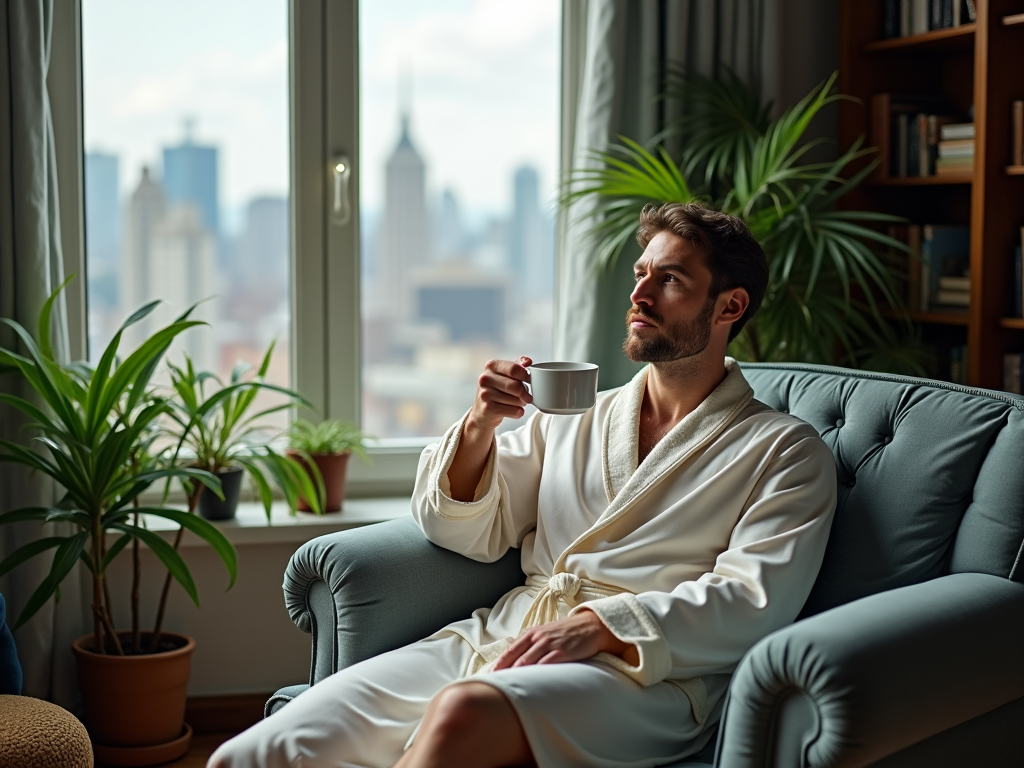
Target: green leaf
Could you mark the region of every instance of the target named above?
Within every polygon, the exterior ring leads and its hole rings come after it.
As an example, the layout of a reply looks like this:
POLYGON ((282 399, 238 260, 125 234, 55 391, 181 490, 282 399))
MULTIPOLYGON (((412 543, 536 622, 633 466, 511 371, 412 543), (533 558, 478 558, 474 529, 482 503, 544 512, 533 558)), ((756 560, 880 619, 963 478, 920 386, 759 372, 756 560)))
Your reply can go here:
POLYGON ((63 579, 68 575, 79 559, 80 554, 84 548, 89 536, 88 532, 81 532, 73 536, 67 538, 57 547, 51 567, 50 572, 26 603, 13 627, 16 630, 25 624, 54 595, 63 579))
POLYGON ((70 537, 48 537, 38 539, 22 546, 6 557, 0 564, 0 577, 22 563, 65 542, 70 537))
POLYGON ((212 524, 194 514, 184 511, 167 508, 157 508, 147 507, 138 509, 139 513, 162 517, 176 522, 182 527, 190 531, 209 543, 224 564, 229 576, 228 590, 234 585, 237 575, 237 555, 234 549, 223 534, 212 524))
POLYGON ((197 607, 199 607, 199 601, 197 592, 193 579, 185 562, 172 546, 165 541, 158 535, 139 526, 123 523, 117 523, 110 527, 137 538, 154 552, 197 607))

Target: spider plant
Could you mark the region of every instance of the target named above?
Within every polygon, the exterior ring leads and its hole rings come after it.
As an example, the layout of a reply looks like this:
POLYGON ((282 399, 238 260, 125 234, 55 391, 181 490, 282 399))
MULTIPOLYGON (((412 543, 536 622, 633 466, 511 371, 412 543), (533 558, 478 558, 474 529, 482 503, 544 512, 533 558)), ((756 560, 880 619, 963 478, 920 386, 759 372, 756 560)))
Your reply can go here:
MULTIPOLYGON (((29 420, 27 445, 0 440, 0 461, 23 465, 52 479, 64 492, 54 507, 25 507, 0 514, 0 524, 28 521, 69 523, 73 533, 43 537, 18 548, 0 563, 0 575, 54 548, 51 570, 23 607, 15 626, 23 626, 58 590, 61 583, 80 560, 92 575, 93 650, 98 653, 125 653, 112 621, 106 574, 111 564, 130 542, 141 542, 150 548, 198 607, 196 586, 184 560, 163 538, 140 524, 140 516, 164 517, 207 541, 222 561, 233 585, 237 570, 236 553, 223 535, 211 524, 180 509, 139 504, 140 496, 155 483, 179 478, 220 493, 220 483, 214 475, 201 468, 163 465, 147 456, 157 420, 171 412, 170 401, 155 394, 148 384, 172 342, 180 333, 204 323, 188 319, 190 311, 152 335, 121 362, 116 356, 124 330, 148 316, 160 302, 150 302, 129 317, 108 344, 95 368, 80 364, 63 365, 55 359, 50 340, 50 313, 67 280, 44 303, 34 337, 16 321, 3 319, 20 341, 21 351, 0 348, 0 361, 5 373, 18 377, 34 400, 3 392, 0 401, 20 411, 29 420), (109 533, 117 536, 108 548, 109 533)), ((133 625, 138 626, 137 601, 133 601, 133 625)), ((131 652, 141 652, 137 642, 131 652)))
POLYGON ((878 226, 900 220, 878 212, 839 210, 836 203, 865 179, 878 161, 863 162, 875 150, 865 149, 861 138, 830 162, 806 163, 805 156, 818 142, 805 140, 806 130, 823 107, 843 97, 834 93, 835 74, 775 120, 770 119, 771 105, 730 72, 719 82, 687 70, 672 70, 662 99, 679 101, 687 112, 648 148, 624 136, 610 150, 590 152, 590 167, 573 170, 567 177, 560 203, 565 210, 583 201, 598 268, 609 268, 635 234, 639 212, 649 203, 702 201, 744 220, 767 254, 770 276, 762 306, 733 343, 731 350, 739 359, 881 365, 900 372, 923 375, 924 348, 902 336, 883 315, 883 308, 892 308, 908 332, 911 328, 898 291, 897 250, 906 252, 906 246, 880 232, 878 226), (664 146, 677 139, 682 149, 675 158, 664 146))
MULTIPOLYGON (((317 512, 323 492, 295 460, 272 447, 273 430, 258 422, 273 414, 299 405, 312 409, 312 405, 300 393, 265 381, 274 349, 271 343, 255 375, 245 378, 250 366, 240 362, 233 370, 226 386, 213 373, 197 371, 188 355, 183 366, 170 365, 172 387, 176 395, 170 410, 171 422, 166 431, 176 442, 174 456, 188 466, 215 474, 237 468, 244 470, 258 493, 269 521, 273 496, 272 483, 281 490, 293 510, 300 497, 309 499, 317 512), (257 396, 262 392, 272 392, 283 396, 283 401, 253 412, 257 396), (217 385, 217 390, 207 395, 207 387, 211 382, 217 385)), ((194 494, 202 493, 202 487, 193 485, 194 494)))
POLYGON ((350 421, 339 419, 329 419, 316 423, 303 419, 296 419, 287 431, 289 446, 292 450, 312 456, 338 454, 349 452, 355 453, 368 463, 369 459, 363 443, 369 436, 350 421))

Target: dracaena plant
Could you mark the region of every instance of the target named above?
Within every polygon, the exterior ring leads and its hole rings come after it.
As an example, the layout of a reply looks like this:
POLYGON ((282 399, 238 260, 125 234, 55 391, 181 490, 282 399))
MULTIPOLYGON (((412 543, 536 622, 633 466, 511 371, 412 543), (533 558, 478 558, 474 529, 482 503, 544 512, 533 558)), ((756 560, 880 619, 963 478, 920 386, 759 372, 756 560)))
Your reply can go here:
MULTIPOLYGON (((113 337, 95 367, 79 364, 60 364, 50 345, 50 318, 54 303, 67 281, 44 302, 35 338, 17 322, 3 319, 20 340, 20 350, 0 348, 0 363, 7 375, 18 377, 28 387, 29 398, 0 392, 0 400, 27 416, 25 444, 0 440, 0 461, 23 465, 52 479, 63 495, 55 506, 18 508, 0 515, 0 524, 28 521, 68 523, 72 533, 43 537, 21 547, 0 562, 0 575, 35 557, 55 549, 49 573, 24 606, 14 626, 21 626, 51 598, 77 563, 84 562, 92 577, 93 648, 97 653, 125 653, 113 623, 107 576, 111 564, 130 542, 141 542, 150 548, 198 607, 196 585, 184 560, 172 546, 142 524, 140 517, 164 517, 208 542, 224 564, 233 585, 237 569, 236 552, 214 526, 189 512, 165 506, 141 504, 142 494, 155 484, 177 478, 220 493, 220 481, 205 469, 169 465, 151 450, 160 419, 171 412, 171 402, 158 394, 149 384, 175 337, 202 322, 188 319, 191 311, 151 335, 121 362, 117 353, 124 331, 148 316, 159 302, 150 302, 129 317, 113 337)), ((138 640, 138 600, 132 600, 134 643, 131 652, 141 652, 138 640)))
POLYGON ((763 304, 731 346, 731 353, 746 360, 868 364, 878 369, 922 375, 927 353, 915 337, 899 295, 896 251, 906 251, 906 246, 878 231, 880 226, 900 219, 880 213, 838 209, 837 202, 865 179, 875 165, 860 160, 873 152, 860 139, 830 162, 807 163, 804 156, 818 142, 806 140, 804 134, 821 109, 842 96, 833 93, 835 74, 775 120, 770 119, 771 104, 729 72, 721 82, 683 69, 674 69, 660 98, 677 103, 685 113, 647 148, 624 136, 610 150, 590 152, 591 166, 569 172, 560 203, 566 211, 583 201, 589 236, 599 269, 611 266, 635 234, 639 212, 649 203, 702 201, 744 220, 767 254, 770 277, 763 304), (894 327, 882 312, 888 306, 902 322, 894 327), (674 156, 664 146, 675 141, 682 149, 674 156))

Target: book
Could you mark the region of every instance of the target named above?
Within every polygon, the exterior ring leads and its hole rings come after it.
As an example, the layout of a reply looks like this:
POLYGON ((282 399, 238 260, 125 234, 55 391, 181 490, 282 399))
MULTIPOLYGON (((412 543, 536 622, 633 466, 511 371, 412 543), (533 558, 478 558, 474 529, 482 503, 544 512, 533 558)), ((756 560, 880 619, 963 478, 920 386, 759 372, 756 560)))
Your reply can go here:
POLYGON ((967 269, 969 263, 970 243, 970 230, 967 226, 944 225, 923 225, 922 230, 921 257, 921 311, 931 310, 938 301, 939 279, 943 276, 962 276, 967 269))
POLYGON ((870 141, 878 150, 879 163, 874 173, 877 179, 921 174, 922 135, 926 136, 923 143, 927 145, 929 173, 937 155, 938 134, 942 125, 953 122, 953 118, 936 114, 944 103, 941 97, 926 95, 880 93, 871 96, 870 124, 870 141), (911 135, 916 129, 918 133, 913 152, 917 160, 913 160, 910 148, 911 135), (927 122, 926 126, 919 125, 921 118, 927 122), (936 133, 933 148, 932 130, 936 133))
POLYGON ((973 170, 973 155, 968 157, 946 158, 938 158, 936 161, 936 175, 959 174, 971 173, 973 170))
POLYGON ((884 0, 883 11, 883 22, 882 37, 886 39, 900 37, 900 0, 884 0))
POLYGON ((920 225, 907 225, 907 244, 910 251, 908 262, 908 307, 927 310, 927 300, 922 300, 921 280, 922 276, 922 258, 921 253, 922 229, 920 225))
POLYGON ((926 34, 929 30, 929 12, 930 0, 912 0, 911 15, 911 29, 910 33, 913 35, 926 34))
POLYGON ((1010 289, 1010 303, 1011 317, 1020 318, 1024 317, 1024 263, 1022 263, 1022 246, 1017 246, 1014 251, 1012 262, 1010 289))
POLYGON ((934 30, 943 28, 943 10, 944 0, 930 0, 929 5, 929 30, 934 30))
POLYGON ((967 17, 969 22, 973 22, 977 20, 977 15, 976 6, 974 0, 965 0, 965 4, 967 13, 967 17))
POLYGON ((938 285, 940 290, 957 291, 970 291, 970 276, 950 276, 944 275, 940 276, 938 285))
POLYGON ((975 131, 974 122, 969 123, 951 123, 942 126, 940 130, 940 140, 973 139, 975 136, 975 131))
POLYGON ((900 9, 899 36, 909 36, 911 33, 911 0, 900 0, 900 9))
POLYGON ((968 158, 972 158, 974 154, 974 140, 958 140, 952 141, 939 142, 937 146, 938 153, 938 157, 943 158, 963 157, 968 158), (967 143, 961 146, 961 141, 967 143))
POLYGON ((940 288, 936 293, 935 298, 935 304, 962 307, 968 307, 970 304, 970 295, 969 291, 944 290, 940 288))
POLYGON ((1012 153, 1011 164, 1016 165, 1024 165, 1024 100, 1017 100, 1012 103, 1012 153))
POLYGON ((1003 390, 1015 394, 1024 394, 1024 370, 1024 354, 1020 353, 1005 353, 1003 356, 1003 390))

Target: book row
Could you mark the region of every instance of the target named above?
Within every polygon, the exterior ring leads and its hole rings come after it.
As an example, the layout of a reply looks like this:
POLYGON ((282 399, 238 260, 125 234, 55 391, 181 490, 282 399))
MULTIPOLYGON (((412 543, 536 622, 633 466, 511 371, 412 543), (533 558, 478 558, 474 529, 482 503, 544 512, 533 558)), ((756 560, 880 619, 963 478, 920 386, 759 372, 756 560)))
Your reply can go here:
POLYGON ((973 122, 965 122, 963 116, 944 112, 942 101, 930 96, 883 93, 872 96, 872 142, 879 150, 879 171, 883 177, 899 178, 972 173, 975 153, 975 127, 973 122))
POLYGON ((970 302, 970 276, 969 272, 970 230, 964 226, 911 224, 891 226, 888 230, 889 236, 907 245, 906 262, 906 293, 904 298, 909 309, 920 311, 965 311, 970 302))
POLYGON ((1024 376, 1022 376, 1024 365, 1024 353, 1006 353, 1003 357, 1003 390, 1015 394, 1024 394, 1024 376))
POLYGON ((959 26, 976 20, 976 6, 974 0, 884 0, 882 37, 890 38, 921 34, 933 30, 959 26))

